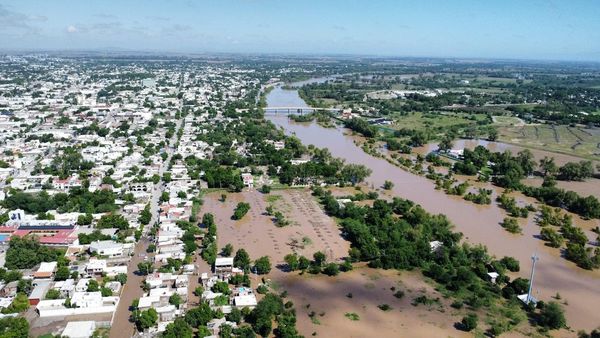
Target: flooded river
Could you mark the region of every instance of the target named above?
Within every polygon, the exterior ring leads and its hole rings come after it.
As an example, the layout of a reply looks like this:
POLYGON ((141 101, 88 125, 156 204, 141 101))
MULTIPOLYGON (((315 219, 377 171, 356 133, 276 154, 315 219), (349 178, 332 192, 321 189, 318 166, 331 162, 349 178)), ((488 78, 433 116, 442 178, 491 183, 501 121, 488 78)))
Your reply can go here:
MULTIPOLYGON (((456 225, 456 230, 464 233, 466 241, 485 245, 491 253, 497 256, 513 256, 521 262, 521 276, 528 278, 531 266, 531 255, 536 252, 540 259, 536 267, 534 294, 537 298, 547 301, 559 291, 563 300, 568 302, 565 308, 569 325, 578 329, 594 329, 600 322, 600 313, 594 311, 600 299, 600 272, 585 271, 559 256, 558 250, 544 246, 542 241, 534 237, 540 232, 532 217, 528 219, 527 224, 522 224, 524 235, 512 235, 499 226, 506 214, 495 205, 487 206, 475 205, 455 196, 450 196, 439 190, 435 190, 434 183, 423 177, 409 173, 381 159, 367 154, 354 144, 354 138, 345 134, 345 128, 324 128, 315 123, 295 123, 283 115, 267 115, 267 119, 285 130, 287 134, 294 134, 306 145, 312 144, 321 148, 328 148, 333 156, 345 159, 347 163, 363 164, 373 171, 366 183, 375 187, 381 187, 386 179, 394 183, 393 194, 420 204, 431 213, 444 214, 456 225)), ((295 90, 273 89, 267 100, 270 106, 282 106, 280 99, 302 101, 295 90)))

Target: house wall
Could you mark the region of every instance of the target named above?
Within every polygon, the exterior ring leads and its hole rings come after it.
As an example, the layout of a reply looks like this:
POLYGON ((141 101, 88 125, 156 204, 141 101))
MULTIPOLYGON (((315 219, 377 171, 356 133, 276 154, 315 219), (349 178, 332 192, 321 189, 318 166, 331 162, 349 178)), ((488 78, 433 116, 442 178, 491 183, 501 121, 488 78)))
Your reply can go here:
POLYGON ((60 316, 81 315, 88 314, 113 313, 116 309, 116 305, 112 305, 110 306, 95 307, 83 308, 69 308, 47 309, 43 309, 37 308, 38 312, 41 318, 60 316))

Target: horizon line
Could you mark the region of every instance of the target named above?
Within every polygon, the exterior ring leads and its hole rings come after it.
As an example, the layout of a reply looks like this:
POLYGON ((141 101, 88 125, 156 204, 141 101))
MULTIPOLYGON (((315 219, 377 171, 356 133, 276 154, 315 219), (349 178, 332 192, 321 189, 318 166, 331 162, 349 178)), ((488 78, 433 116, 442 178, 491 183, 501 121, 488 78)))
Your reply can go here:
POLYGON ((157 56, 180 55, 193 55, 216 56, 222 55, 241 56, 284 56, 325 58, 330 57, 355 57, 373 59, 382 58, 405 59, 422 59, 442 60, 447 59, 451 60, 490 61, 530 62, 549 63, 568 63, 591 64, 600 64, 600 60, 592 60, 584 59, 580 60, 568 59, 543 59, 516 57, 488 57, 466 56, 462 57, 456 56, 416 56, 392 54, 375 54, 341 53, 331 52, 323 53, 301 52, 243 52, 239 51, 235 52, 217 51, 197 51, 191 52, 143 49, 135 50, 116 47, 111 47, 94 49, 88 48, 77 48, 71 49, 59 48, 55 49, 41 48, 4 48, 0 47, 0 53, 5 54, 42 53, 121 53, 125 55, 146 54, 157 56))

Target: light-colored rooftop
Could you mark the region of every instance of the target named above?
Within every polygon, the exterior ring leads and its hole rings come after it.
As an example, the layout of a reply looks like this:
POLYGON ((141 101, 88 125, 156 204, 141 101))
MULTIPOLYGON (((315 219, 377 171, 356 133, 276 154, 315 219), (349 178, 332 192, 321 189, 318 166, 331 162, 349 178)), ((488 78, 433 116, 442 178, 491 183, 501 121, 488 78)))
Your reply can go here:
POLYGON ((65 328, 62 333, 62 336, 72 338, 87 338, 92 336, 95 330, 96 326, 94 321, 74 321, 72 322, 68 322, 65 328))

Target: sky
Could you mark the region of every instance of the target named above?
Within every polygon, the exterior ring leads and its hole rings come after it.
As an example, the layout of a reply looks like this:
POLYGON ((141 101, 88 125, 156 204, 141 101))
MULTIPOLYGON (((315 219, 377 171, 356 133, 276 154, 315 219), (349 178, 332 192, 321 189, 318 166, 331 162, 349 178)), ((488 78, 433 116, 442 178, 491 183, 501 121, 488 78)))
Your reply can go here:
POLYGON ((0 0, 0 50, 108 50, 197 53, 280 53, 330 55, 341 54, 429 57, 490 58, 590 61, 600 61, 600 0, 367 0, 100 0, 0 0))

